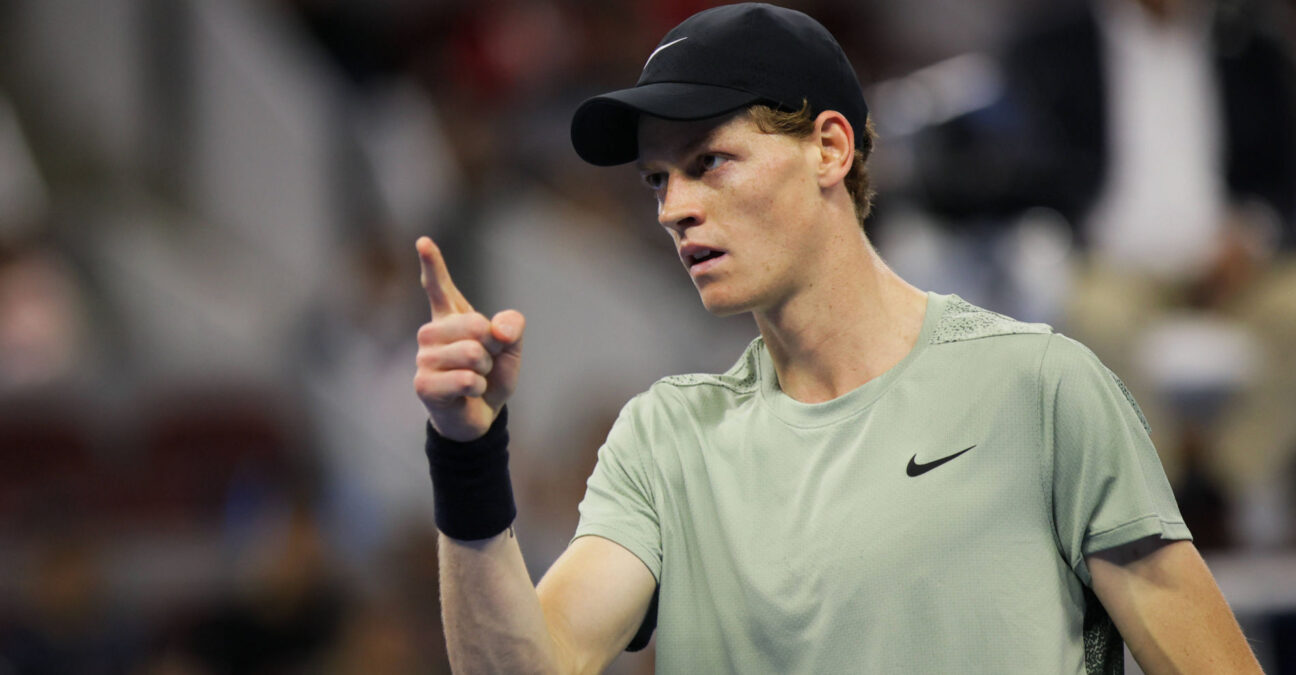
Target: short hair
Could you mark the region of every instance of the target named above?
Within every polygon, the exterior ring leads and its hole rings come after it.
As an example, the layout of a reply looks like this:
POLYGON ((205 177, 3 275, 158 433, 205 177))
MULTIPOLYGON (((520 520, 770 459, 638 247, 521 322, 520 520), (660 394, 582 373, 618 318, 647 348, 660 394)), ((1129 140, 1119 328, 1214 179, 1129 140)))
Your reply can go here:
MULTIPOLYGON (((853 201, 858 222, 862 230, 872 207, 872 201, 875 194, 871 186, 866 163, 873 149, 876 138, 876 132, 870 115, 865 124, 865 128, 856 130, 856 150, 852 166, 844 180, 844 184, 853 201)), ((812 114, 808 100, 802 106, 796 113, 777 109, 761 104, 753 105, 747 111, 761 132, 786 135, 803 139, 813 134, 816 116, 812 114)))

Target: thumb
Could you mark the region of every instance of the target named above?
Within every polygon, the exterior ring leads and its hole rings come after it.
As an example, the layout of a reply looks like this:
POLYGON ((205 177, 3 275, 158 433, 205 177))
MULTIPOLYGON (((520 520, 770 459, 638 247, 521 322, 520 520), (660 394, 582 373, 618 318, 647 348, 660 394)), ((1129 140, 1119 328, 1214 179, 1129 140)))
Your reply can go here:
POLYGON ((495 356, 491 372, 487 378, 488 386, 482 398, 493 410, 498 411, 515 391, 521 364, 522 350, 522 336, 525 326, 525 319, 521 313, 515 310, 505 310, 492 316, 490 341, 497 347, 498 351, 491 351, 495 356))
POLYGON ((519 312, 515 310, 504 310, 494 315, 491 320, 491 329, 492 335, 506 349, 515 348, 521 341, 525 327, 525 317, 519 312))

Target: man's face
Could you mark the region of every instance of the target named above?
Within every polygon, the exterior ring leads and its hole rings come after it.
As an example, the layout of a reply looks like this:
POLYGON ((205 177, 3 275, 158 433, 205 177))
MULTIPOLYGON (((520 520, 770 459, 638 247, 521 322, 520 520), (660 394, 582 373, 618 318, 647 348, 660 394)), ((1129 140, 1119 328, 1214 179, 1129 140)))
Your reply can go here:
POLYGON ((816 168, 820 154, 814 143, 784 135, 763 133, 744 111, 730 117, 688 122, 670 121, 643 115, 639 124, 640 172, 658 201, 659 222, 669 232, 707 310, 717 315, 776 309, 797 291, 816 261, 815 246, 823 244, 812 218, 814 201, 820 197, 816 168))

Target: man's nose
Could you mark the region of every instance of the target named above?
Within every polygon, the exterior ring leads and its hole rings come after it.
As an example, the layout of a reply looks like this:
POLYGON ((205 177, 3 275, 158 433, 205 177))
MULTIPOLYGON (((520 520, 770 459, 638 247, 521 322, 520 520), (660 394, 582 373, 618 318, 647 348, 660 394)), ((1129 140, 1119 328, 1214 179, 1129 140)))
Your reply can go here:
POLYGON ((698 183, 679 176, 670 176, 660 198, 658 212, 658 220, 662 226, 682 234, 685 229, 700 224, 706 216, 702 206, 701 187, 698 183))

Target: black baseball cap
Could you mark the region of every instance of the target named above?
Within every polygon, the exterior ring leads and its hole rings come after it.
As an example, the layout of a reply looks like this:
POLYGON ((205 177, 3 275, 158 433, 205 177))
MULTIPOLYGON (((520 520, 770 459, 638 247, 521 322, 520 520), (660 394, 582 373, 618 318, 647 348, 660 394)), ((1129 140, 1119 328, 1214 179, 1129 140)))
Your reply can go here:
POLYGON ((695 14, 667 33, 646 61, 636 86, 587 99, 575 112, 570 129, 574 148, 585 161, 601 167, 628 163, 638 158, 638 120, 641 113, 672 120, 696 120, 719 116, 759 103, 795 112, 808 100, 813 115, 829 109, 843 113, 860 139, 869 113, 855 72, 837 41, 820 23, 801 12, 762 3, 743 3, 712 8, 695 14))

